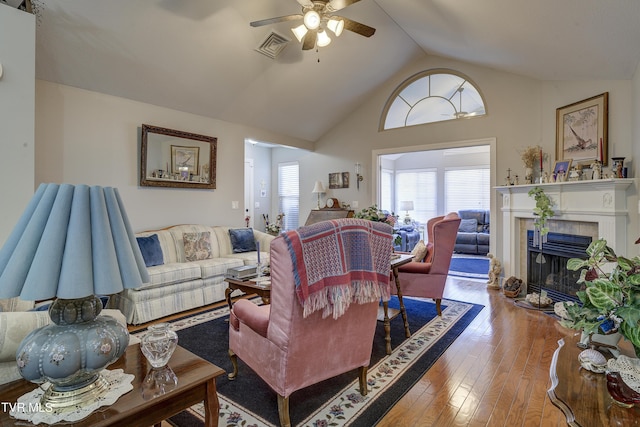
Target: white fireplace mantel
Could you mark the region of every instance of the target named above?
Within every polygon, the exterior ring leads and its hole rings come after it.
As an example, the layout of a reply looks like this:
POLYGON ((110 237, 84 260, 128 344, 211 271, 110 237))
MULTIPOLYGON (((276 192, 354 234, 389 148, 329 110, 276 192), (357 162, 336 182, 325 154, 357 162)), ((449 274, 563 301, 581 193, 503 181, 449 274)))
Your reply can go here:
POLYGON ((494 188, 502 195, 503 230, 498 239, 502 238, 503 257, 502 264, 507 277, 511 275, 522 276, 519 257, 521 245, 519 232, 520 220, 534 218, 533 211, 536 202, 528 193, 532 188, 541 187, 553 203, 554 216, 550 220, 557 221, 570 221, 596 223, 598 236, 607 240, 608 245, 618 252, 624 252, 627 247, 627 225, 629 221, 629 213, 627 203, 627 189, 636 179, 609 179, 512 186, 499 186, 494 188))

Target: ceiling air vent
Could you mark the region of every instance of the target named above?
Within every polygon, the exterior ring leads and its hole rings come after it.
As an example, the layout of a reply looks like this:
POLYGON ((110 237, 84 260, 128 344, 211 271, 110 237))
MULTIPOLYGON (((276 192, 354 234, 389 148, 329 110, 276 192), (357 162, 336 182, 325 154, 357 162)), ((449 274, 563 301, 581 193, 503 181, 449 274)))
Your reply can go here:
POLYGON ((291 40, 275 32, 271 32, 267 37, 255 50, 261 53, 270 58, 275 59, 280 53, 287 45, 291 40))

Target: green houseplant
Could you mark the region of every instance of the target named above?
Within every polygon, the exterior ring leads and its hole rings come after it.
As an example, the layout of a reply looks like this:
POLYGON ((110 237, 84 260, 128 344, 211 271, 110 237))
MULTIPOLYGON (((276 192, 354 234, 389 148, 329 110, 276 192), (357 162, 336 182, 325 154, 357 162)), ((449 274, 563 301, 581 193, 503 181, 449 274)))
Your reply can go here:
POLYGON ((551 200, 541 188, 537 186, 528 191, 528 195, 534 198, 536 205, 533 211, 535 216, 534 223, 535 228, 540 232, 540 236, 545 236, 549 231, 547 224, 548 219, 554 215, 554 211, 550 208, 554 205, 551 200))
MULTIPOLYGON (((385 222, 393 227, 397 222, 397 217, 392 213, 388 214, 378 209, 378 206, 375 204, 363 209, 355 214, 354 217, 367 220, 379 222, 385 222)), ((401 242, 402 237, 396 233, 394 240, 394 244, 399 245, 401 242)))
POLYGON ((584 289, 576 293, 582 304, 567 302, 562 303, 565 310, 561 324, 566 327, 579 330, 583 330, 585 334, 597 333, 605 334, 617 331, 633 344, 636 355, 640 358, 640 257, 628 258, 616 255, 612 248, 608 247, 605 239, 599 239, 591 243, 587 249, 587 259, 571 258, 567 264, 567 269, 574 271, 581 270, 578 283, 584 285, 584 289))

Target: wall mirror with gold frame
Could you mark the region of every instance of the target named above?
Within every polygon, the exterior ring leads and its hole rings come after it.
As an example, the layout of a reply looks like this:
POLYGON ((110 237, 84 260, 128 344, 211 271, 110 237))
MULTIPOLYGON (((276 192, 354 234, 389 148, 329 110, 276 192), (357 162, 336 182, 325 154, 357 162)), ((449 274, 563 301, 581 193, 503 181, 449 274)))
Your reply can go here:
POLYGON ((140 186, 209 189, 216 189, 216 170, 217 138, 176 130, 143 124, 141 139, 140 186))

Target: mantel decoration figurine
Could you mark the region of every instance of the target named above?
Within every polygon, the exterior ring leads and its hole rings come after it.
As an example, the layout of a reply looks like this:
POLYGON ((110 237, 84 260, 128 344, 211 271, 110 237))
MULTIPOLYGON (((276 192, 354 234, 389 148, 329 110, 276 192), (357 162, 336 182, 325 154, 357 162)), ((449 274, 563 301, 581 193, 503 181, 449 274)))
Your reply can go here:
POLYGON ((488 274, 489 279, 487 282, 487 287, 491 289, 500 289, 499 281, 500 275, 502 271, 501 263, 492 253, 488 253, 487 256, 490 260, 490 264, 488 274))

